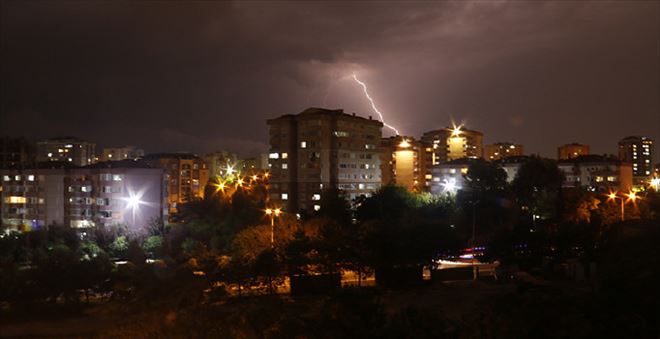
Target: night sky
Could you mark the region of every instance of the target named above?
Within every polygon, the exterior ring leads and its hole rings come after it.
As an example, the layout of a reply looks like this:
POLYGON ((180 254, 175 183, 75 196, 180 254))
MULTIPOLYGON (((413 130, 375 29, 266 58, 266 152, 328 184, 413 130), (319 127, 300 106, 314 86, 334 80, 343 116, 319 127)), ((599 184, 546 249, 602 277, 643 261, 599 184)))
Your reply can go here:
POLYGON ((297 113, 309 106, 339 108, 365 116, 374 115, 360 87, 350 77, 354 71, 369 86, 370 93, 389 122, 408 135, 419 136, 425 131, 449 125, 452 119, 485 133, 485 142, 510 141, 524 144, 526 152, 555 157, 557 145, 576 141, 591 145, 593 153, 616 153, 617 140, 629 135, 646 135, 660 143, 660 2, 549 1, 404 3, 390 2, 339 3, 263 2, 246 3, 170 1, 114 2, 1 1, 1 93, 0 134, 38 138, 69 134, 97 142, 101 146, 139 145, 148 152, 165 151, 205 152, 223 148, 246 154, 267 150, 266 119, 289 113, 297 113))

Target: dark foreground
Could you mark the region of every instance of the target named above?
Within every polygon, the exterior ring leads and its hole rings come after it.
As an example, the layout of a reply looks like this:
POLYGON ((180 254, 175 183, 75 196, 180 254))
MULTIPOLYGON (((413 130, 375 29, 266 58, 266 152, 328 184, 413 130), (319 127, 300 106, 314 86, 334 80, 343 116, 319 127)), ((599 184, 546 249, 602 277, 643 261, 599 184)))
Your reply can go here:
POLYGON ((161 338, 363 338, 372 337, 395 338, 545 338, 568 337, 575 338, 598 337, 653 337, 653 326, 635 314, 641 309, 627 310, 619 301, 593 292, 590 286, 573 283, 546 283, 528 276, 513 282, 473 281, 448 283, 409 290, 390 291, 377 288, 348 288, 330 296, 310 296, 294 298, 289 296, 230 297, 211 303, 201 303, 183 290, 175 290, 169 295, 158 298, 145 298, 131 302, 109 302, 80 308, 49 306, 4 315, 0 323, 0 337, 36 337, 161 338))

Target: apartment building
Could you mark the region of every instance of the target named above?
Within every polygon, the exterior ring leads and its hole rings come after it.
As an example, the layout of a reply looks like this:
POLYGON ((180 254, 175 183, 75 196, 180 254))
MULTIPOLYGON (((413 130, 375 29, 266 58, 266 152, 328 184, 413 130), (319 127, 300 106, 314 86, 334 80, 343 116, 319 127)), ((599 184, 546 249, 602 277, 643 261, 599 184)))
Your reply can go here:
POLYGON ((0 170, 2 207, 0 213, 2 223, 6 228, 24 231, 40 228, 55 224, 69 226, 73 228, 87 228, 101 225, 108 226, 122 224, 136 230, 158 220, 167 219, 167 188, 163 169, 151 167, 144 162, 126 161, 100 163, 83 167, 73 166, 67 163, 48 163, 30 168, 0 170))
POLYGON ((287 211, 310 210, 318 210, 320 206, 321 192, 327 188, 336 188, 342 190, 350 200, 362 195, 368 195, 380 188, 381 182, 380 157, 380 144, 383 124, 379 121, 345 113, 340 109, 333 110, 320 108, 309 108, 298 115, 287 114, 267 121, 270 133, 269 165, 271 173, 271 203, 284 207, 287 211))
POLYGON ((73 137, 58 137, 37 142, 37 153, 36 158, 37 162, 59 162, 57 161, 68 162, 76 166, 85 166, 95 162, 95 144, 73 137))

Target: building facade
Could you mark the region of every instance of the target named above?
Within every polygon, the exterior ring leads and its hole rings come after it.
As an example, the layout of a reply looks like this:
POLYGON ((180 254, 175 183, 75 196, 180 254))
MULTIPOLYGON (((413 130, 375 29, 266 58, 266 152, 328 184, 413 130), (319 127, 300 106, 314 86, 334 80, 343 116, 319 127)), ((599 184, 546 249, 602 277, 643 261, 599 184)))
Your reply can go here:
POLYGON ((128 159, 138 159, 144 157, 144 150, 140 149, 133 146, 123 146, 125 147, 103 148, 102 152, 99 158, 99 161, 116 161, 128 159))
POLYGON ((3 226, 11 229, 24 231, 54 225, 63 225, 75 228, 86 228, 98 226, 126 225, 135 230, 148 226, 152 222, 167 218, 167 196, 164 171, 160 168, 153 168, 142 162, 131 162, 102 163, 84 167, 49 167, 0 170, 2 185, 1 195, 3 203, 0 213, 3 226))
POLYGON ((509 157, 516 156, 523 156, 523 145, 506 142, 498 142, 484 147, 484 158, 489 161, 494 161, 509 157))
POLYGON ((432 170, 432 182, 430 192, 435 195, 446 194, 454 194, 459 190, 465 187, 465 176, 468 172, 470 165, 474 163, 478 159, 468 158, 463 158, 461 159, 457 159, 435 166, 432 170))
POLYGON ((272 203, 281 206, 291 212, 302 210, 318 210, 320 206, 321 191, 327 188, 341 189, 350 200, 362 195, 368 195, 379 188, 381 184, 380 157, 380 144, 383 124, 378 121, 344 113, 343 110, 333 110, 318 108, 309 108, 298 115, 286 115, 267 121, 270 132, 270 145, 269 160, 272 203))
POLYGON ((179 205, 198 199, 203 199, 205 188, 209 178, 209 172, 205 161, 201 158, 194 154, 182 153, 160 153, 146 155, 144 159, 153 167, 159 167, 164 169, 167 177, 168 185, 168 199, 169 213, 171 217, 177 213, 179 205))
POLYGON ((644 186, 649 184, 653 174, 653 141, 649 138, 642 136, 630 136, 619 141, 619 159, 624 162, 631 164, 633 173, 633 182, 635 186, 644 186))
POLYGON ((393 184, 405 187, 410 191, 419 191, 424 190, 424 171, 423 173, 424 148, 420 142, 411 137, 395 136, 381 139, 381 176, 383 185, 393 184))
POLYGON ((576 143, 573 143, 564 145, 558 147, 558 160, 566 160, 589 154, 589 146, 587 145, 576 143))
POLYGON ((630 164, 623 162, 612 156, 588 155, 585 155, 574 158, 560 161, 558 164, 559 169, 564 175, 563 187, 582 187, 593 191, 606 192, 610 190, 616 190, 629 191, 633 186, 633 171, 630 164))
POLYGON ((36 160, 39 162, 47 162, 51 161, 58 162, 68 162, 76 166, 85 166, 95 162, 95 145, 96 144, 72 137, 59 137, 37 142, 37 153, 36 160))

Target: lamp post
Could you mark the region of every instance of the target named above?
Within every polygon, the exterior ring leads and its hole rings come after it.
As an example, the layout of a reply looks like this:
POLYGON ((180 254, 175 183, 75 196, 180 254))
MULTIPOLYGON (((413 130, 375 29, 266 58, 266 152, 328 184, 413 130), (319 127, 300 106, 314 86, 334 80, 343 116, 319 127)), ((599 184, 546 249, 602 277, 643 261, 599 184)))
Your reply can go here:
POLYGON ((620 201, 621 219, 622 223, 625 219, 625 203, 629 201, 633 201, 633 205, 639 197, 638 196, 637 197, 635 192, 630 191, 628 194, 622 193, 622 196, 618 196, 618 192, 610 192, 608 195, 609 200, 615 201, 617 199, 621 200, 620 201))
POLYGON ((279 216, 282 212, 280 208, 270 209, 272 208, 268 208, 265 210, 265 214, 269 216, 271 221, 271 235, 270 233, 271 248, 275 247, 274 246, 274 221, 275 217, 279 217, 279 216))

